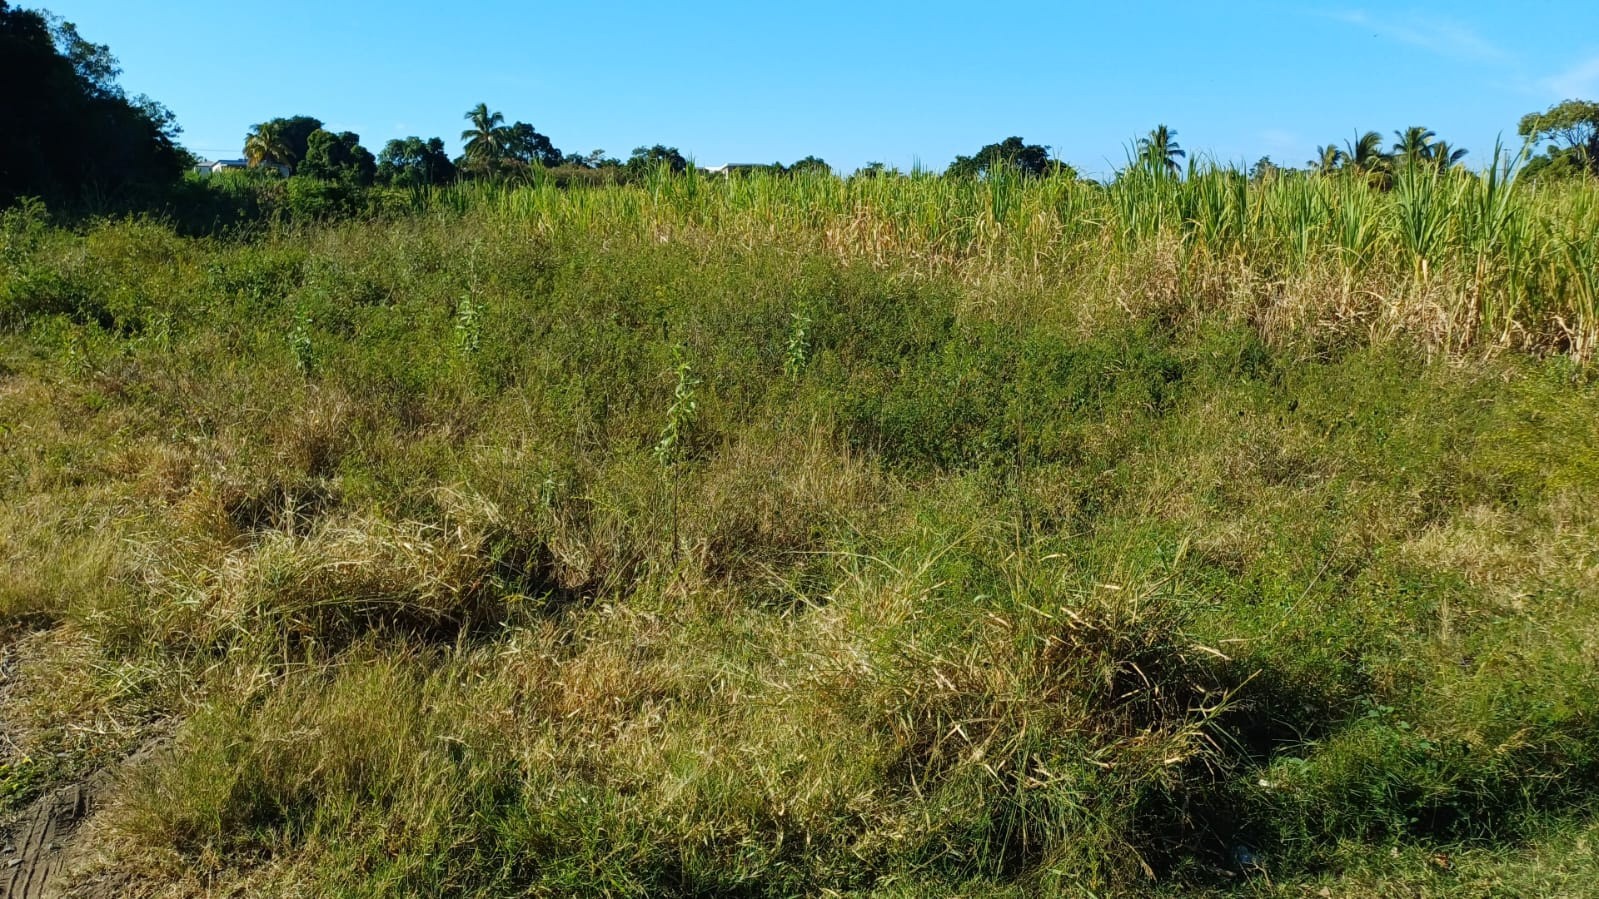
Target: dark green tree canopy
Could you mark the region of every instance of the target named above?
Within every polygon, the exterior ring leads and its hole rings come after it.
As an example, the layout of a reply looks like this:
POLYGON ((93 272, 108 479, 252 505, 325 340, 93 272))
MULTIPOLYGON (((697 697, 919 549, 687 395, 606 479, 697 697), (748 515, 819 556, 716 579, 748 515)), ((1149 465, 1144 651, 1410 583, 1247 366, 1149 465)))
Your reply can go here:
POLYGON ((179 130, 171 113, 147 96, 128 97, 116 81, 121 72, 108 47, 83 40, 75 26, 34 11, 15 8, 0 0, 0 147, 0 203, 28 194, 68 201, 111 200, 176 182, 190 159, 175 143, 179 130))
POLYGON ((786 170, 791 173, 805 173, 830 174, 833 169, 821 158, 813 155, 809 155, 792 164, 786 170))
POLYGON ((620 159, 606 155, 604 149, 596 149, 587 154, 579 154, 575 153, 567 154, 563 157, 561 164, 570 167, 586 169, 609 169, 620 168, 623 164, 620 159))
POLYGON ((435 137, 425 141, 418 137, 413 136, 402 139, 393 139, 387 143, 377 158, 376 181, 381 184, 402 187, 449 184, 456 176, 456 167, 451 161, 440 138, 435 137))
POLYGON ((1000 142, 987 145, 971 156, 957 156, 945 172, 951 175, 973 177, 985 175, 995 166, 1005 164, 1030 175, 1044 175, 1049 170, 1051 162, 1048 147, 1035 144, 1026 144, 1021 137, 1011 136, 1000 142))
POLYGON ((1267 155, 1257 160, 1249 170, 1248 177, 1254 181, 1261 181, 1280 176, 1284 170, 1267 155))
POLYGON ((290 117, 278 117, 252 126, 246 137, 244 148, 245 157, 252 167, 264 165, 285 165, 293 172, 308 155, 310 135, 324 127, 322 121, 312 116, 297 115, 290 117))
POLYGON ((687 169, 689 161, 674 147, 668 147, 661 144, 657 144, 650 147, 636 147, 625 164, 630 175, 639 176, 663 164, 668 165, 673 172, 681 172, 687 169))
POLYGON ((308 134, 306 155, 298 167, 297 174, 325 180, 364 186, 372 184, 375 176, 376 162, 372 154, 359 143, 359 136, 351 132, 334 133, 320 128, 308 134))
POLYGON ((505 138, 505 154, 508 159, 525 166, 536 164, 548 167, 560 166, 564 156, 559 149, 554 146, 550 138, 539 132, 530 124, 519 121, 508 127, 505 138))
POLYGON ((499 176, 535 165, 553 167, 561 165, 567 159, 550 139, 528 123, 519 121, 506 126, 504 113, 490 110, 486 103, 479 103, 464 115, 471 127, 462 132, 461 137, 465 144, 465 151, 456 164, 461 172, 479 176, 499 176))
POLYGON ((851 177, 870 178, 876 178, 894 176, 899 174, 897 170, 890 168, 884 163, 880 161, 870 161, 855 171, 851 177))

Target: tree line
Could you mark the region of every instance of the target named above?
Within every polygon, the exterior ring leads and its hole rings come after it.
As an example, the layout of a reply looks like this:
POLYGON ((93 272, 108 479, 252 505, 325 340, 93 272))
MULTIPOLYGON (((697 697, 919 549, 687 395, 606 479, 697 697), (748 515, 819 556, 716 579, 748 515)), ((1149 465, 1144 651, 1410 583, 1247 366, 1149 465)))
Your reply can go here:
MULTIPOLYGON (((251 166, 269 165, 303 175, 393 186, 444 185, 460 179, 514 178, 535 169, 612 173, 622 180, 664 166, 680 173, 690 164, 677 148, 660 145, 636 148, 627 160, 606 156, 602 149, 586 154, 562 153, 549 138, 524 121, 507 124, 504 114, 480 102, 464 115, 470 126, 460 134, 465 150, 452 160, 441 138, 408 137, 389 141, 376 157, 360 146, 356 134, 320 132, 321 121, 303 115, 254 125, 246 139, 246 154, 251 166)), ((1394 131, 1391 145, 1377 130, 1355 134, 1351 140, 1319 146, 1302 168, 1283 166, 1264 156, 1249 169, 1254 177, 1297 171, 1323 175, 1350 173, 1386 187, 1397 172, 1411 167, 1434 168, 1442 172, 1464 164, 1469 151, 1441 138, 1430 128, 1416 125, 1394 131)), ((1522 172, 1524 177, 1599 176, 1599 102, 1569 100, 1521 118, 1517 129, 1530 151, 1522 172)), ((983 177, 1001 166, 1027 176, 1078 175, 1070 164, 1053 156, 1049 147, 1012 136, 955 158, 943 173, 949 177, 983 177)), ((1187 154, 1177 140, 1177 132, 1162 123, 1134 143, 1127 168, 1180 177, 1187 154)), ((826 161, 812 154, 789 165, 778 163, 740 166, 774 173, 833 172, 826 161)), ((895 172, 882 163, 872 162, 855 171, 857 177, 878 177, 895 172)))
MULTIPOLYGON (((597 149, 585 154, 563 152, 531 124, 520 121, 508 123, 504 114, 481 102, 464 114, 469 126, 460 133, 464 151, 452 159, 442 139, 413 136, 390 140, 376 156, 360 144, 358 134, 326 131, 318 118, 303 115, 275 118, 252 126, 245 137, 244 152, 249 167, 356 184, 405 187, 438 186, 464 179, 516 179, 536 169, 609 174, 612 180, 635 178, 663 166, 680 173, 691 164, 679 149, 661 144, 636 147, 625 161, 597 149)), ((825 160, 809 155, 791 165, 776 163, 752 167, 782 172, 815 171, 832 172, 825 160)))
MULTIPOLYGON (((117 82, 120 70, 108 47, 85 40, 73 25, 47 13, 0 2, 0 120, 0 204, 33 195, 55 202, 127 207, 172 193, 185 170, 197 161, 177 143, 181 130, 169 109, 143 95, 130 97, 117 82)), ((243 154, 253 170, 291 175, 291 197, 313 209, 349 204, 350 191, 375 185, 408 188, 444 185, 465 179, 517 180, 537 171, 555 174, 559 183, 632 180, 661 168, 683 172, 691 163, 677 148, 660 144, 636 147, 625 160, 600 151, 565 153, 534 126, 479 103, 464 113, 463 151, 452 158, 442 138, 410 136, 389 141, 374 155, 354 132, 329 130, 319 118, 306 115, 275 118, 253 125, 244 137, 243 154)), ((1352 173, 1382 187, 1407 166, 1431 166, 1443 171, 1461 164, 1468 153, 1424 126, 1394 131, 1392 144, 1374 130, 1319 147, 1301 169, 1290 169, 1264 157, 1250 169, 1255 176, 1296 170, 1315 174, 1352 173)), ((1599 102, 1572 99, 1523 117, 1517 126, 1530 151, 1521 175, 1534 178, 1599 176, 1599 102)), ((1013 136, 957 157, 943 173, 950 177, 986 177, 1002 167, 1025 176, 1078 175, 1069 164, 1053 156, 1050 148, 1013 136)), ((1127 170, 1181 176, 1186 156, 1173 130, 1162 124, 1130 146, 1127 170)), ((824 159, 810 155, 791 164, 775 163, 740 167, 778 173, 833 172, 824 159)), ((883 163, 867 163, 854 176, 879 177, 896 173, 883 163)))

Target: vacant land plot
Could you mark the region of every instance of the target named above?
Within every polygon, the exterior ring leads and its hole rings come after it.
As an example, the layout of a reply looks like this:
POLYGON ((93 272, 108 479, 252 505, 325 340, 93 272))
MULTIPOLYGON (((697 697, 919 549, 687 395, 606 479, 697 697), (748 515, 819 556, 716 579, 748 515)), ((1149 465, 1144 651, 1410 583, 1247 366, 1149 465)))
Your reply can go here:
POLYGON ((4 213, 0 266, 0 818, 21 826, 64 786, 93 783, 94 804, 70 819, 57 886, 143 895, 1162 895, 1582 895, 1595 882, 1599 767, 1599 398, 1589 366, 1599 326, 1599 194, 1585 184, 1538 192, 1463 173, 1406 172, 1386 191, 1347 177, 1129 176, 1108 187, 997 173, 986 179, 660 176, 628 188, 462 188, 415 196, 384 218, 195 239, 140 220, 58 229, 30 206, 4 213))

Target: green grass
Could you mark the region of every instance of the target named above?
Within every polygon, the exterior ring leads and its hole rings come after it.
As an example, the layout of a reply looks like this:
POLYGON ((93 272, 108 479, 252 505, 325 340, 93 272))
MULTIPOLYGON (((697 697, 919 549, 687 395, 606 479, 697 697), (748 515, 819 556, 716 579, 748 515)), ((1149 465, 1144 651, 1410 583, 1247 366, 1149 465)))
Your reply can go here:
POLYGON ((1599 646, 1599 395, 1589 375, 1579 239, 1598 223, 1589 187, 1539 195, 1452 177, 1379 194, 1334 180, 1254 184, 1213 172, 1185 182, 1123 183, 656 179, 639 187, 446 191, 403 218, 187 240, 150 221, 51 229, 29 212, 7 212, 0 301, 0 622, 19 677, 0 698, 7 808, 173 727, 173 745, 133 770, 102 818, 108 863, 155 892, 352 895, 1316 895, 1578 894, 1593 870, 1599 646))

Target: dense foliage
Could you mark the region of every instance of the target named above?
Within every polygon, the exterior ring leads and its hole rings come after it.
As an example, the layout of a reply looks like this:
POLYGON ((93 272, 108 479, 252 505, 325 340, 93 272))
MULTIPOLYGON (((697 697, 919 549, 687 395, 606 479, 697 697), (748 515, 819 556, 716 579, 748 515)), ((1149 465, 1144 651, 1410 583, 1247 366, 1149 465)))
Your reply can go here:
POLYGON ((252 166, 270 165, 286 167, 290 172, 305 159, 309 152, 311 135, 321 130, 323 126, 321 120, 308 116, 277 117, 253 126, 245 138, 244 149, 246 158, 252 166))
POLYGON ((0 119, 0 206, 23 196, 44 197, 61 204, 84 204, 103 208, 150 200, 152 194, 178 178, 189 157, 174 143, 179 130, 170 112, 145 96, 128 97, 116 81, 120 71, 108 48, 84 40, 73 25, 0 1, 0 119))
POLYGON ((1562 175, 1599 175, 1599 103, 1577 100, 1567 100, 1542 113, 1533 113, 1524 117, 1519 124, 1519 133, 1531 143, 1547 142, 1545 153, 1535 159, 1532 168, 1533 174, 1562 175))
POLYGON ((1048 148, 1038 145, 1026 145, 1022 138, 1012 136, 1001 142, 985 146, 972 156, 957 156, 946 171, 949 175, 970 177, 982 175, 997 167, 1008 166, 1031 175, 1042 175, 1049 171, 1051 164, 1048 148))
POLYGON ((320 128, 308 134, 306 154, 299 166, 299 174, 326 181, 342 182, 360 186, 370 186, 374 180, 377 164, 372 154, 359 144, 359 136, 351 132, 333 133, 320 128))
POLYGON ((445 185, 455 180, 456 168, 447 153, 441 140, 437 138, 426 140, 414 136, 403 139, 395 139, 388 142, 377 158, 376 177, 379 183, 407 188, 445 185))

